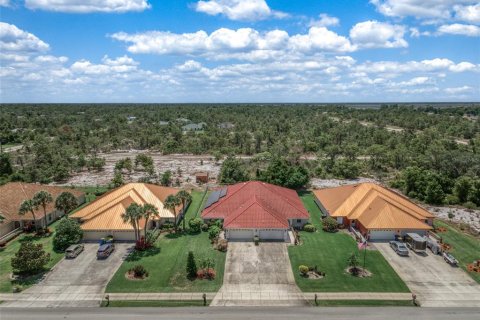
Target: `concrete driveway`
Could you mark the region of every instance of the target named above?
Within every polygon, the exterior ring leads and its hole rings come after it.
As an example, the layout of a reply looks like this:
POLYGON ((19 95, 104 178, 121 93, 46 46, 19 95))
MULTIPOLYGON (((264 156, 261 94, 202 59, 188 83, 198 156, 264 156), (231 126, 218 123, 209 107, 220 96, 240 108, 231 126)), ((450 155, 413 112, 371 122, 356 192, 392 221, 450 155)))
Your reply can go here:
POLYGON ((388 243, 375 243, 375 245, 398 274, 404 281, 413 293, 415 293, 422 306, 429 307, 480 307, 480 285, 471 278, 460 268, 456 267, 452 267, 444 261, 442 257, 435 255, 427 249, 427 256, 418 255, 411 251, 409 257, 402 257, 396 254, 390 247, 388 243))
POLYGON ((17 301, 5 302, 2 306, 11 307, 63 307, 67 306, 98 307, 102 299, 105 288, 111 278, 120 266, 128 254, 130 248, 134 248, 132 244, 116 243, 114 252, 106 259, 102 260, 97 260, 96 255, 98 244, 91 244, 85 244, 85 250, 79 256, 74 259, 63 259, 49 272, 41 282, 19 294, 17 301))
POLYGON ((309 305, 296 285, 288 255, 286 243, 261 243, 257 246, 250 242, 230 242, 228 247, 223 285, 213 300, 210 306, 298 306, 309 305))

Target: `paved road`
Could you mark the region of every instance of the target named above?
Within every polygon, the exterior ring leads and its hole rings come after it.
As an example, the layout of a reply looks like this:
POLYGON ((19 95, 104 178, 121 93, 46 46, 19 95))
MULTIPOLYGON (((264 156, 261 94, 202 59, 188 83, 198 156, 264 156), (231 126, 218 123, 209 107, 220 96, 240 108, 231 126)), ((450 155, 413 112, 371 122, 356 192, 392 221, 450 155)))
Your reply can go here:
POLYGON ((427 307, 480 307, 480 286, 460 268, 451 266, 443 261, 442 257, 438 256, 427 250, 427 255, 423 256, 410 251, 410 256, 406 257, 402 257, 398 255, 390 248, 388 243, 375 243, 375 245, 399 275, 405 282, 412 292, 416 294, 422 306, 427 307))
POLYGON ((312 320, 324 319, 363 320, 406 319, 421 320, 425 319, 444 320, 458 319, 465 320, 477 320, 480 309, 466 308, 421 308, 401 307, 369 308, 371 307, 351 308, 336 307, 332 308, 263 307, 253 308, 243 307, 221 308, 201 308, 194 307, 190 308, 94 308, 80 309, 76 308, 38 309, 0 309, 1 320, 58 320, 62 319, 73 320, 130 320, 134 319, 147 320, 153 319, 178 320, 194 320, 198 319, 219 320, 227 319, 232 320, 258 319, 267 320, 289 320, 293 319, 312 320))
POLYGON ((63 259, 53 268, 41 282, 19 294, 15 295, 18 301, 5 302, 2 306, 7 307, 59 307, 63 306, 70 307, 99 307, 106 286, 113 275, 120 266, 132 245, 123 243, 118 243, 112 255, 106 259, 102 260, 96 260, 96 251, 98 248, 98 244, 85 244, 85 250, 76 259, 63 259))
POLYGON ((291 267, 286 245, 285 243, 261 243, 256 247, 253 242, 230 242, 227 254, 223 285, 212 302, 210 306, 301 306, 308 305, 303 295, 296 285, 291 267))

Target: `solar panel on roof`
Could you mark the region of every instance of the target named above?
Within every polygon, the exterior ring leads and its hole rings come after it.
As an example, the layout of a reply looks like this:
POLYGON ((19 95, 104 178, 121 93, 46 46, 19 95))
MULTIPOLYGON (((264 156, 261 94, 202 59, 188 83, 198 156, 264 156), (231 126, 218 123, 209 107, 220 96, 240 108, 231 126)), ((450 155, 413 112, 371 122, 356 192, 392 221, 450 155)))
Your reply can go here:
POLYGON ((220 197, 220 191, 213 191, 209 196, 204 207, 204 209, 210 207, 210 206, 218 201, 220 197))
POLYGON ((220 191, 220 198, 225 196, 227 192, 227 188, 222 188, 220 191))

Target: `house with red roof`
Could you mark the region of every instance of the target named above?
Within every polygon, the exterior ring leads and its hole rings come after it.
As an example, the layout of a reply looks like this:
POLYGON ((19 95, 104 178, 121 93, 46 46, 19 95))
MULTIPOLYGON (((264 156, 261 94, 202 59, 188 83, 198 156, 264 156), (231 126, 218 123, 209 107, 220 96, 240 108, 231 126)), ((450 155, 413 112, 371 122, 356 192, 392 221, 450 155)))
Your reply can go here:
POLYGON ((258 181, 249 181, 235 184, 213 191, 207 200, 201 216, 206 221, 219 219, 223 221, 223 225, 225 232, 225 238, 229 240, 253 240, 254 236, 258 236, 262 240, 289 241, 288 231, 292 228, 301 228, 308 222, 309 214, 296 192, 290 189, 258 181))

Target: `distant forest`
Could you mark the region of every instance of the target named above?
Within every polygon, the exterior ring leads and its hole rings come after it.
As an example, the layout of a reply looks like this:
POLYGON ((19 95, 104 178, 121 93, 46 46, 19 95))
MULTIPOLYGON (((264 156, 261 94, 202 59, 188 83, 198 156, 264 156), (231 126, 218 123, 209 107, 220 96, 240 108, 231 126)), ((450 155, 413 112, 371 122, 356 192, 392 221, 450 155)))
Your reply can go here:
POLYGON ((269 176, 273 181, 277 171, 290 167, 299 169, 291 173, 306 175, 310 178, 339 178, 372 177, 389 183, 415 198, 433 204, 463 204, 468 207, 480 206, 480 105, 450 106, 443 104, 439 107, 434 105, 383 105, 377 108, 365 108, 360 106, 296 104, 266 105, 166 105, 124 104, 116 105, 70 104, 12 105, 2 104, 0 108, 0 140, 4 151, 0 158, 0 184, 9 181, 49 182, 66 180, 70 174, 84 170, 101 170, 104 164, 101 153, 122 149, 135 149, 155 151, 165 154, 177 153, 208 154, 220 159, 230 156, 227 165, 242 166, 241 179, 269 176), (24 146, 13 153, 7 150, 17 145, 24 146), (251 156, 244 160, 234 159, 239 155, 251 156))

